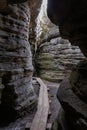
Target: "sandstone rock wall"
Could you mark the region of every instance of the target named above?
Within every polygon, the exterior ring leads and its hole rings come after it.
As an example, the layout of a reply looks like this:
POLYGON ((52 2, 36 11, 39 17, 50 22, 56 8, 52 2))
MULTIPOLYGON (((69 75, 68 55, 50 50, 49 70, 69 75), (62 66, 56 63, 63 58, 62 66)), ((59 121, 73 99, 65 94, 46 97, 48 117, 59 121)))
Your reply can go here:
POLYGON ((31 83, 33 71, 32 60, 32 56, 29 43, 28 41, 29 37, 29 29, 30 15, 28 3, 27 2, 23 4, 13 5, 9 5, 10 10, 11 8, 11 12, 10 14, 5 16, 5 15, 0 14, 0 122, 4 120, 7 120, 7 122, 10 118, 12 121, 13 116, 18 116, 23 115, 24 110, 28 109, 29 111, 30 106, 34 104, 36 101, 36 97, 31 83))
POLYGON ((57 26, 54 26, 50 28, 50 30, 45 33, 43 39, 40 40, 40 44, 37 51, 36 60, 36 66, 38 75, 43 78, 54 82, 58 82, 62 80, 65 76, 69 75, 70 72, 73 66, 79 62, 83 57, 83 56, 79 48, 75 46, 71 46, 71 45, 68 40, 65 40, 60 37, 59 31, 57 26))
POLYGON ((58 26, 56 26, 52 23, 51 22, 47 16, 47 1, 43 0, 43 3, 41 7, 40 13, 38 17, 36 32, 37 34, 37 45, 38 45, 35 59, 37 75, 41 77, 42 78, 52 81, 57 82, 61 81, 65 76, 69 75, 70 72, 72 67, 76 64, 82 59, 83 59, 83 56, 79 48, 75 46, 72 46, 70 42, 61 38, 58 26))

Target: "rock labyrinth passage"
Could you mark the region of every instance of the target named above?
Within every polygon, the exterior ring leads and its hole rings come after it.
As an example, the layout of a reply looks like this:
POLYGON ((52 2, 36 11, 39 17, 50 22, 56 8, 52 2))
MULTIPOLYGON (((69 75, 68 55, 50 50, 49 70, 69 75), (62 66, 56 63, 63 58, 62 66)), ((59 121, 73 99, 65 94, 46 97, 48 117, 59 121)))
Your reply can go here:
POLYGON ((38 105, 36 114, 32 123, 31 126, 30 130, 46 130, 47 121, 49 109, 49 101, 48 97, 47 88, 40 78, 36 78, 37 82, 38 81, 40 85, 40 90, 38 102, 38 105))

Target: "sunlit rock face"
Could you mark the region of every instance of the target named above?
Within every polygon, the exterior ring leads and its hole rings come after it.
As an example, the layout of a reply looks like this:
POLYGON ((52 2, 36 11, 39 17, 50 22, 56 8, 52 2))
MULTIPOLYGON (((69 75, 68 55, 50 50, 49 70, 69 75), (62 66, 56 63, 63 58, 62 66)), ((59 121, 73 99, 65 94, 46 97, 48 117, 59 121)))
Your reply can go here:
POLYGON ((29 29, 30 15, 28 3, 26 1, 26 3, 15 5, 9 5, 10 9, 12 10, 10 14, 5 16, 1 14, 0 15, 0 122, 4 123, 11 120, 11 121, 16 117, 23 115, 25 110, 29 111, 30 107, 34 105, 36 101, 36 97, 31 83, 33 71, 32 60, 32 56, 29 43, 28 41, 29 37, 29 29))

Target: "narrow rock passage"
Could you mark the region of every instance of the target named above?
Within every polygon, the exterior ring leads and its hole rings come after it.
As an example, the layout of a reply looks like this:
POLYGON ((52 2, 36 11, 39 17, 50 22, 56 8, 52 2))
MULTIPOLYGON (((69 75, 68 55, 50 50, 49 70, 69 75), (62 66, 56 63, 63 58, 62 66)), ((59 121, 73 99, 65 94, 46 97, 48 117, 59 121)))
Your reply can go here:
MULTIPOLYGON (((58 89, 60 84, 56 83, 49 82, 45 80, 42 80, 47 87, 48 89, 49 104, 50 105, 49 110, 48 119, 47 124, 51 124, 51 127, 58 114, 60 108, 60 104, 56 96, 57 92, 58 89)), ((31 124, 35 116, 37 110, 36 109, 34 110, 29 113, 26 114, 26 116, 25 114, 23 118, 20 118, 14 122, 13 122, 8 126, 1 128, 0 129, 0 130, 26 130, 25 128, 27 127, 25 126, 31 127, 31 124)), ((39 93, 39 86, 38 82, 37 82, 34 80, 36 79, 32 80, 33 86, 35 91, 38 97, 39 93)))

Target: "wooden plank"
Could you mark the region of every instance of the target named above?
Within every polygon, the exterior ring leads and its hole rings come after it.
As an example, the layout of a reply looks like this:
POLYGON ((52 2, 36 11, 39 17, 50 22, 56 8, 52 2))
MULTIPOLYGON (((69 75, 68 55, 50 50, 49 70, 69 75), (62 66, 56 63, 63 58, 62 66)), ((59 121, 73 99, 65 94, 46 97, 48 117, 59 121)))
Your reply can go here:
POLYGON ((49 101, 48 96, 47 87, 40 78, 36 78, 36 79, 40 85, 40 90, 38 102, 38 108, 36 114, 32 123, 31 126, 30 130, 46 130, 47 121, 49 109, 49 101))

